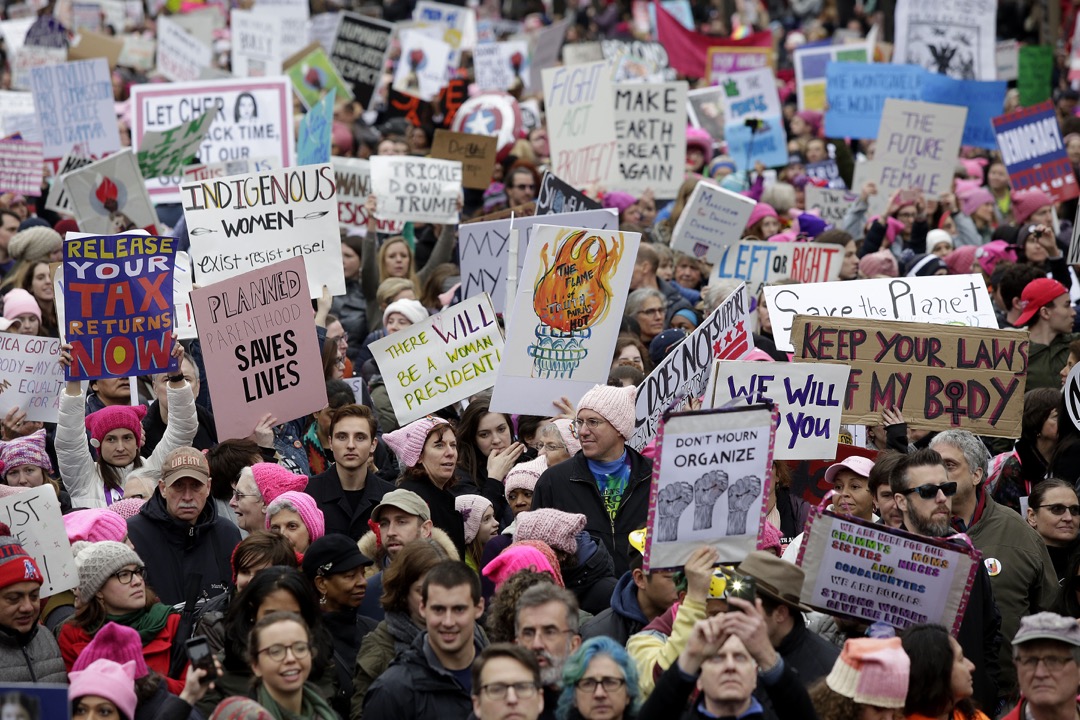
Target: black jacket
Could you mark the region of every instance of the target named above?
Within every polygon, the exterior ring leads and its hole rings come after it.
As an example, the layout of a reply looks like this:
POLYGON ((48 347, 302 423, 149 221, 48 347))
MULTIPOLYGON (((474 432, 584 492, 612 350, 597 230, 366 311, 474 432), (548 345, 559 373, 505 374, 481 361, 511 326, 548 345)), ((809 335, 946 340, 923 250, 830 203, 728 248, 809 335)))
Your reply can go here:
POLYGON ((362 495, 354 510, 347 499, 342 486, 335 463, 326 471, 310 478, 304 492, 315 499, 324 516, 326 534, 343 534, 356 541, 369 530, 368 523, 372 510, 386 493, 395 489, 392 484, 369 472, 366 479, 362 495))
POLYGON ((967 657, 976 666, 973 675, 974 700, 984 712, 991 716, 995 714, 998 699, 999 649, 1003 637, 1000 632, 1001 618, 994 599, 990 578, 982 562, 976 562, 977 572, 956 639, 967 657))
MULTIPOLYGON (((166 430, 166 423, 160 418, 159 401, 155 400, 149 407, 147 414, 142 421, 145 438, 145 442, 139 453, 144 457, 148 457, 160 442, 166 430)), ((208 450, 214 447, 218 442, 214 417, 210 411, 196 403, 195 407, 198 421, 198 429, 190 446, 200 450, 208 450)))
POLYGON ((587 520, 585 529, 599 542, 604 544, 613 559, 616 578, 629 570, 629 533, 646 526, 653 463, 627 445, 631 465, 629 482, 613 522, 605 507, 594 477, 581 450, 571 458, 546 470, 536 483, 532 500, 532 509, 553 508, 567 512, 584 514, 587 520))
POLYGON ((586 532, 578 534, 578 544, 577 563, 571 564, 563 563, 561 571, 566 589, 574 593, 581 609, 593 615, 597 614, 609 607, 617 582, 614 572, 612 559, 604 545, 597 542, 586 532))
POLYGON ((322 615, 324 625, 333 639, 333 647, 335 666, 337 677, 337 692, 331 704, 341 717, 348 717, 353 691, 353 679, 352 674, 363 638, 378 625, 376 621, 358 614, 356 609, 343 611, 327 612, 322 615))
MULTIPOLYGON (((364 717, 386 720, 451 720, 467 718, 472 709, 471 695, 439 661, 427 641, 427 632, 418 636, 409 650, 397 658, 372 685, 366 695, 363 708, 364 717)), ((476 653, 482 651, 482 643, 476 639, 476 653)))
POLYGON ((426 501, 430 511, 433 525, 447 533, 458 551, 460 559, 466 557, 464 525, 462 518, 455 506, 455 494, 448 490, 442 490, 425 477, 417 479, 410 478, 401 482, 399 487, 414 492, 426 501))
POLYGON ((783 638, 776 650, 784 659, 786 665, 796 672, 800 680, 808 687, 817 680, 828 675, 840 654, 840 648, 807 629, 799 611, 791 611, 795 622, 793 630, 783 638))
POLYGON ((162 680, 153 696, 137 705, 133 720, 202 720, 202 714, 191 705, 169 692, 164 680, 162 680))
POLYGON ((164 604, 175 605, 185 601, 187 593, 186 582, 193 576, 202 575, 200 598, 211 598, 226 591, 231 583, 232 575, 229 559, 240 538, 239 528, 228 520, 218 517, 214 501, 209 499, 194 525, 174 519, 168 512, 165 500, 158 489, 144 505, 138 514, 128 520, 128 536, 146 567, 146 579, 164 604))

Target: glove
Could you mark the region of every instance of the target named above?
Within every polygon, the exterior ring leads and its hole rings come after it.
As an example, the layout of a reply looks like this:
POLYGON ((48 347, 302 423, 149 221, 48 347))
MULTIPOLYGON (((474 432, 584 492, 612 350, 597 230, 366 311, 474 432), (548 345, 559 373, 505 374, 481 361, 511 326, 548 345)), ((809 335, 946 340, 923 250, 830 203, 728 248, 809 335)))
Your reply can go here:
POLYGON ((657 498, 657 514, 659 518, 658 522, 657 537, 657 542, 670 542, 678 540, 678 525, 680 516, 691 503, 694 496, 693 486, 686 482, 676 482, 662 488, 659 492, 657 498))
POLYGON ((713 470, 700 477, 694 484, 695 509, 693 530, 711 529, 713 524, 713 516, 714 507, 719 498, 728 489, 728 474, 721 470, 713 470))
POLYGON ((747 513, 750 507, 761 492, 761 479, 754 475, 749 475, 741 478, 730 487, 728 494, 728 519, 726 536, 746 535, 746 525, 747 513))

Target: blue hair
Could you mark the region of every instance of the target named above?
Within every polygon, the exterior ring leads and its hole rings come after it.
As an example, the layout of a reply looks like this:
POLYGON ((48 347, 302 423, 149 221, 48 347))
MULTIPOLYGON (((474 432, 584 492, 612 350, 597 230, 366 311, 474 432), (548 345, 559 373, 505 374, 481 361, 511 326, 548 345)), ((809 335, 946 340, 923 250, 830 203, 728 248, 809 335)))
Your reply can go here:
POLYGON ((624 646, 605 636, 599 636, 585 641, 568 659, 564 667, 562 681, 563 689, 559 698, 556 716, 559 720, 567 720, 575 707, 575 695, 577 682, 585 675, 586 670, 593 659, 599 655, 607 656, 620 667, 626 682, 626 690, 629 699, 628 712, 636 712, 641 703, 641 696, 637 670, 624 646))

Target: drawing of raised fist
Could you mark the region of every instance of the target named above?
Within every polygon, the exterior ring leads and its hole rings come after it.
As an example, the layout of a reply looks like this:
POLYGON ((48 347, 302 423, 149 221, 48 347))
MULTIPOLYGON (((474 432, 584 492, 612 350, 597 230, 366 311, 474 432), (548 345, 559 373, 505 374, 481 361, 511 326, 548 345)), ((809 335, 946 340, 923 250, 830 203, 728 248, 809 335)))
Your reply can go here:
POLYGON ((676 482, 661 488, 658 494, 657 500, 658 530, 657 540, 663 542, 678 541, 678 524, 680 516, 691 503, 694 497, 693 487, 688 482, 676 482))
POLYGON ((747 512, 761 491, 762 484, 760 478, 754 475, 749 475, 741 478, 730 487, 727 500, 728 506, 728 518, 726 536, 741 535, 746 533, 746 526, 747 512))
POLYGON ((712 517, 715 505, 719 498, 728 489, 728 474, 721 470, 714 470, 705 474, 694 483, 694 493, 695 505, 693 530, 711 529, 713 524, 712 517))

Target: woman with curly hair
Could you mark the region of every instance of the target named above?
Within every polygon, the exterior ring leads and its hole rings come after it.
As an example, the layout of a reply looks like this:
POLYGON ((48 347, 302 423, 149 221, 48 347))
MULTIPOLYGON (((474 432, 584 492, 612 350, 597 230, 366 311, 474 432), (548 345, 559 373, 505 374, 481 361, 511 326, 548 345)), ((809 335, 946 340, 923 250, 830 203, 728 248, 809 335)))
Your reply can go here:
POLYGON ((830 674, 809 690, 819 720, 892 720, 896 710, 903 708, 907 694, 910 663, 899 638, 878 639, 858 638, 847 640, 830 674))
POLYGON ((598 637, 587 640, 568 659, 564 668, 562 683, 563 690, 559 700, 556 717, 561 720, 629 720, 635 717, 642 700, 636 668, 625 648, 608 637, 598 637))

